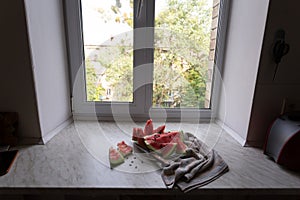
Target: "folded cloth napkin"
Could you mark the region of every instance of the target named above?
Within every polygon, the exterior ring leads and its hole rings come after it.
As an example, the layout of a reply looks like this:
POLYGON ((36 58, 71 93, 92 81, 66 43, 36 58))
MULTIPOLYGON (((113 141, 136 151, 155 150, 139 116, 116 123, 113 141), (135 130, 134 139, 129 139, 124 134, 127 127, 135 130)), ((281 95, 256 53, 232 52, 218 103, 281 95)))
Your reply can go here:
POLYGON ((218 154, 215 150, 208 148, 203 142, 196 138, 193 134, 189 133, 185 133, 185 142, 188 148, 185 154, 173 160, 170 160, 169 164, 163 168, 161 176, 165 184, 168 188, 172 188, 176 185, 184 192, 188 192, 192 190, 205 185, 213 181, 228 171, 229 169, 227 165, 223 159, 218 154))

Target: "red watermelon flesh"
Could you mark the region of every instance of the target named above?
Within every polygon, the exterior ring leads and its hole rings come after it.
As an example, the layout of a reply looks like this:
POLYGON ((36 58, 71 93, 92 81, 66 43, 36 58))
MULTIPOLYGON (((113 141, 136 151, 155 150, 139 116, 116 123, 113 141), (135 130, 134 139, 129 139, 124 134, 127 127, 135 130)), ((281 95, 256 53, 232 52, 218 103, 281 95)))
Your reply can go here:
POLYGON ((161 155, 165 158, 170 156, 173 152, 175 152, 177 145, 177 143, 162 143, 150 142, 152 143, 148 143, 147 146, 150 150, 152 150, 157 153, 161 155))
POLYGON ((137 142, 137 143, 143 147, 147 147, 146 146, 144 142, 144 135, 145 137, 143 130, 140 128, 133 128, 133 131, 132 140, 137 142))
POLYGON ((147 120, 146 125, 145 123, 144 133, 145 137, 147 135, 149 135, 153 134, 153 124, 152 119, 148 119, 150 120, 147 120))
POLYGON ((141 128, 133 128, 133 131, 132 140, 137 142, 140 146, 146 147, 154 151, 156 151, 171 143, 172 148, 170 147, 165 150, 163 154, 169 154, 173 148, 177 150, 177 152, 182 153, 180 152, 185 152, 186 146, 183 142, 184 141, 183 137, 183 133, 178 131, 174 131, 165 133, 165 125, 160 126, 155 129, 153 129, 153 124, 152 119, 147 120, 143 131, 141 128), (182 142, 177 145, 178 141, 182 142), (175 145, 173 145, 174 142, 175 145))
POLYGON ((160 126, 153 130, 153 133, 164 133, 165 127, 165 125, 161 125, 163 126, 160 126))
POLYGON ((118 151, 112 147, 110 147, 109 152, 109 157, 110 167, 112 168, 123 163, 124 162, 124 158, 119 151, 118 151))
POLYGON ((148 144, 151 142, 164 143, 176 142, 176 139, 178 139, 182 140, 183 136, 181 135, 182 133, 178 131, 172 131, 174 132, 163 133, 161 134, 155 133, 151 135, 147 136, 144 137, 145 143, 148 144))
POLYGON ((118 151, 123 155, 121 156, 126 157, 131 154, 132 154, 133 148, 125 143, 123 140, 122 142, 121 142, 117 144, 118 148, 118 151))
POLYGON ((143 138, 145 136, 142 129, 140 128, 133 128, 132 140, 134 141, 138 141, 138 138, 143 138))

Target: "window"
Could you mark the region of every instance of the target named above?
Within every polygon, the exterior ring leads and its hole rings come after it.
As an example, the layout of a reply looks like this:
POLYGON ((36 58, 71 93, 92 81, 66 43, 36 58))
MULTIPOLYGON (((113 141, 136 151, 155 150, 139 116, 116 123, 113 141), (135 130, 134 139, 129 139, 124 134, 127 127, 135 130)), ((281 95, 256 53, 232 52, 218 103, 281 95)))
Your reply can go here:
POLYGON ((219 81, 218 74, 221 70, 222 54, 225 41, 226 25, 229 1, 221 0, 114 0, 107 1, 95 0, 65 0, 64 4, 66 16, 68 49, 71 75, 73 113, 75 117, 119 118, 126 118, 143 119, 148 117, 165 118, 172 120, 180 120, 197 119, 208 120, 214 115, 213 110, 216 106, 219 81))

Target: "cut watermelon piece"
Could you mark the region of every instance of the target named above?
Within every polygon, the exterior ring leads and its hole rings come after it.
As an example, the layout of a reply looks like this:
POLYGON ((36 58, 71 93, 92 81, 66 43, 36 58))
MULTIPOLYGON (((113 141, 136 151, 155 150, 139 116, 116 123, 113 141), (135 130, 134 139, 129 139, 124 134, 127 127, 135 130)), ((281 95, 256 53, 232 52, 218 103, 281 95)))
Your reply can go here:
POLYGON ((182 131, 170 131, 166 133, 165 130, 165 125, 160 126, 155 129, 153 129, 153 123, 151 119, 147 120, 143 131, 141 128, 133 128, 133 131, 132 140, 137 142, 137 143, 143 147, 153 151, 160 154, 164 157, 169 157, 175 150, 177 154, 181 154, 185 153, 187 148, 186 144, 184 142, 184 135, 182 131))
POLYGON ((166 133, 158 134, 160 133, 155 133, 151 135, 147 136, 144 137, 145 143, 146 145, 153 141, 154 142, 161 143, 165 143, 176 142, 176 139, 178 139, 182 140, 183 136, 181 135, 182 133, 178 131, 175 131, 166 133))
POLYGON ((143 139, 144 135, 143 130, 140 128, 133 128, 133 131, 132 140, 137 142, 140 146, 145 147, 146 147, 145 143, 144 142, 144 137, 143 139))
POLYGON ((153 130, 153 133, 164 133, 165 127, 165 125, 161 125, 163 126, 160 126, 153 130))
POLYGON ((147 120, 144 130, 144 135, 147 136, 145 135, 149 135, 153 134, 153 124, 152 119, 148 119, 150 120, 147 120))
POLYGON ((138 141, 138 138, 143 138, 144 136, 143 130, 140 128, 133 128, 132 140, 134 141, 138 141))
POLYGON ((149 142, 148 140, 146 143, 148 149, 152 150, 153 151, 157 151, 164 148, 165 147, 169 144, 171 143, 159 143, 152 141, 149 142))
POLYGON ((168 145, 167 145, 163 148, 161 149, 159 153, 161 154, 163 158, 166 158, 173 154, 175 152, 177 145, 177 143, 168 143, 168 145))
POLYGON ((125 143, 123 140, 122 142, 121 142, 117 144, 118 148, 118 151, 123 155, 121 156, 126 157, 131 154, 132 154, 133 148, 125 143))
POLYGON ((168 157, 176 151, 177 143, 162 143, 152 142, 148 144, 147 143, 147 148, 161 155, 165 158, 168 157))
POLYGON ((176 153, 179 154, 185 154, 186 152, 187 147, 185 143, 183 141, 179 140, 177 140, 176 153))
POLYGON ((124 158, 119 151, 118 151, 112 147, 110 147, 109 150, 109 157, 110 167, 112 168, 117 166, 123 163, 124 162, 124 158))
POLYGON ((146 144, 147 148, 156 152, 160 153, 163 157, 167 157, 170 156, 176 149, 176 153, 180 154, 184 154, 186 151, 187 147, 184 142, 184 137, 183 132, 175 131, 171 131, 173 132, 163 133, 161 134, 157 133, 147 136, 144 137, 144 143, 146 144))

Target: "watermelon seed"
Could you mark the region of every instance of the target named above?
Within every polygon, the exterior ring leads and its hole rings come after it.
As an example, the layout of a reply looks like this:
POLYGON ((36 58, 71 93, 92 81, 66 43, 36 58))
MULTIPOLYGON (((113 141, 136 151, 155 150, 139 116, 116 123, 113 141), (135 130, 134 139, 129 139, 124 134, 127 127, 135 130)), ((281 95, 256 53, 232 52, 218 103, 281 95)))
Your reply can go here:
POLYGON ((132 164, 129 164, 129 166, 132 166, 132 164))
POLYGON ((134 163, 134 161, 131 161, 131 163, 134 163))
POLYGON ((140 162, 143 163, 143 161, 140 162))
POLYGON ((133 158, 136 159, 136 157, 133 158))
POLYGON ((137 169, 137 166, 135 166, 135 169, 137 169))

